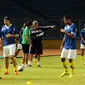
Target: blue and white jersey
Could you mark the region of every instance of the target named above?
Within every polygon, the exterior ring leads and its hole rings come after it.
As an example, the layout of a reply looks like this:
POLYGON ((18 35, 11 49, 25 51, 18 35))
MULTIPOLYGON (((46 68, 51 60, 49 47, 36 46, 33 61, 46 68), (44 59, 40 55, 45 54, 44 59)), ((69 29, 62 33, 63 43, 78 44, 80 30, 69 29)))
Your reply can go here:
POLYGON ((6 34, 18 34, 18 30, 16 29, 14 25, 10 25, 10 27, 8 27, 5 25, 4 25, 1 30, 1 35, 3 38, 4 42, 4 46, 10 45, 11 44, 15 44, 16 42, 15 38, 6 38, 6 34))
POLYGON ((64 38, 65 36, 64 47, 66 49, 76 49, 76 37, 77 29, 74 23, 71 25, 72 26, 67 25, 64 27, 65 31, 71 34, 73 34, 74 37, 72 39, 71 37, 66 35, 65 33, 64 38))
MULTIPOLYGON (((81 30, 80 33, 80 37, 82 37, 85 41, 85 28, 81 30)), ((85 45, 85 42, 84 44, 83 40, 81 40, 80 43, 84 45, 85 45)))
POLYGON ((22 36, 24 29, 25 28, 21 28, 17 30, 20 32, 19 35, 19 44, 22 44, 22 36))

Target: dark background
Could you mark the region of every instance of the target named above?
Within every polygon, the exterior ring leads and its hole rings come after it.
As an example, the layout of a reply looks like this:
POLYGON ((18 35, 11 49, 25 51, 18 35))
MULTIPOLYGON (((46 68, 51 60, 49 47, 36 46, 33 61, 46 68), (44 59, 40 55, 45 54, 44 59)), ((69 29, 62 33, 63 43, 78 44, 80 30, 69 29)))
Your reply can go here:
POLYGON ((56 29, 51 29, 53 30, 46 31, 43 37, 43 39, 52 40, 62 39, 63 35, 60 32, 60 28, 64 27, 63 26, 63 24, 62 17, 67 14, 72 16, 77 27, 78 28, 77 37, 79 39, 80 30, 83 28, 83 24, 85 23, 85 0, 2 0, 0 3, 0 28, 3 24, 3 17, 6 16, 10 16, 13 23, 14 24, 15 24, 17 28, 21 28, 24 22, 26 22, 28 20, 37 20, 39 21, 41 25, 56 25, 56 29))

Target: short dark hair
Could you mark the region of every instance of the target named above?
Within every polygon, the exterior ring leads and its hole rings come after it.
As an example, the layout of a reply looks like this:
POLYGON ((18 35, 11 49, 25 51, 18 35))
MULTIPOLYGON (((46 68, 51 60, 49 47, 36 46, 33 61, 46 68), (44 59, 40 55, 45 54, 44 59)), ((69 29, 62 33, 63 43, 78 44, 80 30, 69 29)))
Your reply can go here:
POLYGON ((26 24, 26 26, 31 26, 32 24, 32 22, 31 21, 27 21, 26 24))
POLYGON ((11 20, 9 16, 6 16, 3 18, 10 21, 11 20))
POLYGON ((67 19, 66 20, 70 19, 72 22, 72 17, 69 15, 65 15, 63 18, 67 19))

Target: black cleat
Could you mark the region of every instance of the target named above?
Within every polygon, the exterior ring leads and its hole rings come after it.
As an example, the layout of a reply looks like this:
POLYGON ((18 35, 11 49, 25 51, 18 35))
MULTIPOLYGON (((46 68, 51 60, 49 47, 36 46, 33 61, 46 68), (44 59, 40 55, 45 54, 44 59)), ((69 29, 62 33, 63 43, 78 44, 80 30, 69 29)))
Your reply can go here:
POLYGON ((36 66, 39 68, 41 68, 41 66, 39 65, 36 66))
POLYGON ((33 65, 29 65, 29 68, 33 67, 31 66, 33 65))
POLYGON ((1 77, 0 77, 1 80, 3 78, 1 77))

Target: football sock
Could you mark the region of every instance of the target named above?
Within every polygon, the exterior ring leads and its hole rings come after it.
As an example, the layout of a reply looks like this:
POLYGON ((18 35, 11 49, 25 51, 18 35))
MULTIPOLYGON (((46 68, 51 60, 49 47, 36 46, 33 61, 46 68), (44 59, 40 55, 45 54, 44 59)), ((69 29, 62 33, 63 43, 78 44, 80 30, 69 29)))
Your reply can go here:
POLYGON ((71 62, 70 65, 72 75, 74 72, 74 62, 71 62))
POLYGON ((68 72, 67 63, 66 61, 61 63, 63 63, 63 66, 65 70, 65 72, 68 72))

